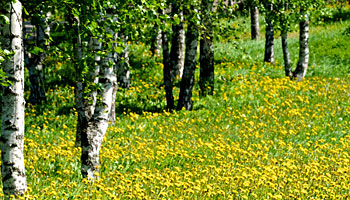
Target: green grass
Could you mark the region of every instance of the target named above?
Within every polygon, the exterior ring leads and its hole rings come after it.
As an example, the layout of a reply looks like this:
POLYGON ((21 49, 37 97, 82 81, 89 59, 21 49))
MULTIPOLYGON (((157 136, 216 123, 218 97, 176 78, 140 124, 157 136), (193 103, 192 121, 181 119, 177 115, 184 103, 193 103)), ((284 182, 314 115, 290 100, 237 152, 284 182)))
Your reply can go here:
MULTIPOLYGON (((346 28, 350 26, 350 21, 341 21, 343 22, 332 23, 324 25, 315 26, 311 26, 309 43, 310 47, 310 67, 308 70, 307 76, 314 76, 335 77, 346 76, 350 73, 350 69, 349 65, 350 61, 350 37, 344 34, 346 28)), ((254 63, 261 64, 264 58, 264 50, 265 40, 262 39, 258 41, 245 40, 221 43, 217 42, 215 46, 215 60, 217 63, 229 61, 254 63)), ((291 56, 291 60, 294 67, 298 63, 299 37, 297 32, 289 33, 289 38, 288 43, 291 56)), ((283 56, 280 38, 275 38, 275 59, 277 64, 283 65, 283 56)))

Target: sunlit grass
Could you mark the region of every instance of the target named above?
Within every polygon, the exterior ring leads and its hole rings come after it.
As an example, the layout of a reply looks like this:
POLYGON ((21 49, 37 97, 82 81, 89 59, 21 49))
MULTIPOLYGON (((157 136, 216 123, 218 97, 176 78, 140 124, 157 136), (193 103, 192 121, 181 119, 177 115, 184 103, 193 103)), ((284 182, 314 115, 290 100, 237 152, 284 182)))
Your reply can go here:
MULTIPOLYGON (((327 199, 344 199, 349 197, 350 135, 350 121, 349 117, 350 111, 350 77, 335 78, 311 77, 302 82, 295 82, 285 78, 272 78, 266 76, 267 70, 282 70, 281 66, 267 66, 263 67, 247 64, 227 62, 216 66, 217 80, 225 80, 218 87, 214 96, 200 99, 197 92, 194 93, 195 110, 191 112, 185 111, 171 113, 165 112, 122 113, 118 114, 116 125, 110 127, 101 151, 101 169, 100 180, 93 183, 81 179, 79 162, 80 158, 80 148, 74 148, 75 114, 73 109, 65 114, 59 114, 59 108, 66 104, 73 105, 73 88, 59 88, 49 91, 52 106, 52 110, 43 110, 40 116, 35 106, 29 106, 26 112, 27 118, 25 156, 29 188, 27 198, 32 199, 154 199, 161 198, 180 199, 261 199, 265 198, 278 199, 310 198, 327 199), (245 69, 245 74, 233 72, 245 69)), ((158 80, 157 76, 149 80, 137 80, 133 87, 125 92, 127 99, 150 92, 146 102, 164 101, 164 92, 153 83, 158 80)))

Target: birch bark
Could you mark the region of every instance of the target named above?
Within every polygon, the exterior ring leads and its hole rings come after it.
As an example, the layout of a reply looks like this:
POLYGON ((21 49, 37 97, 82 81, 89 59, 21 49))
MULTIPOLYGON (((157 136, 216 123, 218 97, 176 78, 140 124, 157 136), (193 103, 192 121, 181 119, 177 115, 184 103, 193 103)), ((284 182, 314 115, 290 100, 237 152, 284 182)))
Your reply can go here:
POLYGON ((23 195, 27 188, 23 151, 24 145, 24 112, 25 108, 24 91, 24 54, 23 50, 22 23, 22 6, 19 0, 15 2, 10 1, 7 5, 8 16, 10 20, 10 24, 1 26, 1 44, 3 49, 12 50, 14 54, 12 58, 8 59, 2 64, 3 70, 8 75, 8 80, 12 82, 11 86, 3 87, 2 106, 2 116, 1 137, 0 141, 1 147, 1 167, 4 197, 8 199, 10 195, 23 195))
MULTIPOLYGON (((106 37, 102 43, 102 34, 96 38, 93 38, 93 48, 95 56, 95 68, 92 73, 92 80, 100 86, 99 88, 94 87, 90 89, 93 92, 86 95, 93 98, 92 115, 87 124, 86 128, 86 132, 82 132, 81 139, 81 146, 82 150, 81 159, 81 172, 83 177, 92 180, 99 178, 99 152, 106 132, 109 125, 110 115, 113 100, 113 93, 117 80, 114 71, 115 60, 112 49, 106 49, 107 45, 106 42, 112 42, 114 46, 116 41, 110 41, 106 37), (103 50, 108 54, 103 54, 103 50)), ((111 36, 115 34, 108 27, 106 32, 110 32, 111 36)), ((102 13, 102 20, 106 20, 102 13)), ((106 16, 110 18, 110 15, 106 16)))
POLYGON ((99 153, 102 143, 103 139, 108 127, 109 118, 109 114, 111 109, 113 94, 113 87, 116 81, 116 77, 114 73, 113 67, 109 66, 108 61, 104 61, 101 67, 99 77, 100 75, 99 82, 103 88, 97 93, 98 100, 96 103, 94 114, 88 122, 86 134, 82 134, 81 143, 82 150, 81 161, 81 170, 83 177, 87 178, 92 180, 98 178, 99 168, 99 153))
POLYGON ((252 40, 258 40, 260 35, 259 17, 259 11, 257 6, 255 5, 251 5, 250 9, 251 17, 251 36, 252 40))
POLYGON ((282 30, 282 35, 281 33, 282 39, 281 38, 282 44, 282 46, 284 62, 285 74, 287 77, 291 77, 293 76, 292 71, 290 57, 289 49, 288 48, 288 44, 287 39, 288 41, 287 32, 288 31, 282 30))
POLYGON ((170 63, 172 70, 172 76, 173 80, 177 76, 181 78, 183 74, 184 65, 185 43, 185 36, 184 21, 183 10, 181 7, 181 2, 176 1, 172 3, 172 13, 173 15, 177 14, 180 19, 180 20, 179 24, 173 24, 172 27, 173 32, 173 36, 170 54, 170 63))
POLYGON ((294 72, 293 71, 293 75, 298 81, 302 81, 302 80, 305 76, 307 71, 309 60, 309 19, 307 14, 302 10, 301 9, 301 13, 303 18, 300 22, 300 29, 299 48, 299 59, 298 64, 294 72))
POLYGON ((155 31, 151 34, 153 34, 153 36, 151 40, 151 45, 150 49, 153 55, 155 55, 160 56, 162 45, 162 32, 158 25, 154 25, 153 31, 155 31))
POLYGON ((191 99, 192 97, 192 92, 194 84, 194 76, 196 65, 197 52, 198 44, 198 39, 199 33, 196 26, 194 22, 190 21, 189 22, 188 27, 186 35, 186 47, 185 58, 184 71, 183 76, 181 81, 180 92, 177 108, 177 110, 181 110, 183 107, 188 110, 192 110, 192 103, 191 99))

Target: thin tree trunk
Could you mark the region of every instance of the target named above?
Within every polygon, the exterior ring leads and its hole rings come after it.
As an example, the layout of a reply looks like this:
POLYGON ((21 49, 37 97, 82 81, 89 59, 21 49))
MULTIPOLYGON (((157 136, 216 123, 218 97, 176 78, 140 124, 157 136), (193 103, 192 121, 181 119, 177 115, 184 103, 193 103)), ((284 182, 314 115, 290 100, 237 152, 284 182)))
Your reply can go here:
POLYGON ((162 32, 160 28, 156 25, 154 25, 154 31, 156 32, 152 33, 155 35, 152 37, 151 45, 151 49, 150 49, 153 55, 161 56, 160 55, 160 53, 162 45, 162 32))
POLYGON ((83 81, 82 73, 84 67, 82 63, 83 53, 81 36, 80 29, 80 19, 76 18, 78 17, 72 17, 70 20, 70 25, 74 31, 73 41, 72 42, 74 46, 74 62, 76 70, 76 76, 75 99, 75 104, 78 115, 78 118, 76 132, 76 137, 75 146, 77 147, 81 146, 81 136, 83 132, 86 132, 86 128, 87 124, 87 119, 85 107, 84 102, 84 96, 83 96, 85 88, 83 81))
MULTIPOLYGON (((28 69, 29 73, 30 87, 30 91, 29 102, 32 104, 40 104, 46 100, 45 88, 44 83, 44 66, 43 62, 46 56, 45 50, 47 50, 47 47, 45 43, 46 39, 45 35, 49 35, 50 28, 47 23, 49 16, 50 18, 50 13, 48 13, 46 18, 40 19, 41 23, 37 23, 33 25, 27 21, 24 30, 25 34, 29 34, 32 35, 24 40, 25 52, 25 64, 28 69), (33 47, 39 47, 44 51, 39 51, 35 53, 27 52, 33 47), (31 46, 30 43, 34 43, 31 46)), ((37 22, 38 20, 32 20, 37 22)))
POLYGON ((293 75, 292 72, 291 63, 287 40, 288 40, 287 36, 287 32, 285 31, 283 31, 281 35, 282 37, 282 46, 284 62, 285 74, 287 77, 291 77, 291 79, 293 75))
POLYGON ((302 9, 301 13, 304 18, 300 22, 300 27, 299 52, 299 59, 298 64, 294 72, 293 71, 293 75, 298 81, 302 81, 302 80, 305 76, 307 71, 309 60, 309 44, 308 46, 309 40, 309 19, 307 15, 307 13, 306 15, 302 9))
POLYGON ((259 38, 260 33, 259 18, 259 11, 257 6, 256 5, 252 5, 250 9, 251 15, 251 36, 252 40, 258 40, 259 38))
MULTIPOLYGON (((116 64, 117 54, 114 49, 117 45, 118 33, 114 32, 114 30, 113 30, 108 27, 107 29, 106 27, 106 32, 109 32, 112 36, 113 34, 113 41, 112 48, 111 52, 108 53, 108 62, 113 63, 113 70, 114 74, 116 74, 117 68, 116 64)), ((116 108, 116 94, 118 89, 118 85, 117 80, 116 78, 114 84, 113 82, 112 100, 111 109, 109 115, 109 123, 110 121, 111 125, 114 125, 116 120, 116 112, 115 114, 116 108)), ((111 17, 113 16, 113 12, 106 12, 108 13, 107 17, 111 17)), ((113 20, 114 24, 115 23, 118 21, 118 17, 114 17, 113 20)), ((117 8, 113 6, 114 11, 117 8)))
POLYGON ((213 6, 211 2, 207 0, 202 0, 202 4, 203 22, 205 30, 204 30, 200 40, 200 78, 199 82, 200 90, 200 95, 204 96, 208 94, 212 96, 214 89, 214 54, 212 38, 213 38, 212 27, 211 11, 213 6))
POLYGON ((272 26, 271 22, 268 22, 266 29, 266 36, 265 51, 264 62, 273 63, 274 63, 274 33, 273 24, 272 26))
POLYGON ((188 27, 188 29, 186 35, 186 44, 185 61, 183 77, 182 76, 180 91, 179 99, 177 107, 177 110, 181 110, 183 107, 188 110, 192 110, 192 102, 191 100, 192 96, 192 92, 194 84, 194 76, 196 65, 197 51, 198 43, 198 39, 199 33, 195 24, 191 21, 190 20, 188 27))
POLYGON ((6 199, 10 199, 10 195, 18 196, 24 194, 27 188, 23 151, 24 145, 24 113, 25 108, 24 91, 24 58, 22 30, 22 6, 19 0, 15 2, 9 1, 8 6, 8 17, 10 20, 10 25, 3 25, 1 28, 1 39, 2 49, 11 50, 15 53, 12 58, 7 60, 2 64, 3 70, 8 77, 7 79, 12 82, 10 86, 3 87, 2 106, 2 116, 1 137, 0 141, 1 147, 1 170, 2 174, 3 190, 6 199))
MULTIPOLYGON (((265 52, 264 57, 264 62, 273 63, 274 63, 274 30, 271 18, 269 15, 271 14, 267 14, 266 21, 267 21, 266 32, 265 52)), ((266 8, 270 11, 268 12, 272 12, 272 8, 273 8, 272 4, 268 4, 266 8)))
POLYGON ((173 24, 172 26, 173 34, 171 50, 170 55, 170 62, 172 70, 172 76, 173 80, 176 76, 181 77, 182 77, 184 65, 185 44, 185 34, 183 16, 183 11, 181 8, 181 3, 175 1, 172 5, 172 13, 173 15, 177 14, 180 19, 180 23, 178 24, 173 24))
POLYGON ((174 102, 173 91, 172 74, 172 70, 171 68, 172 66, 170 62, 169 53, 169 47, 168 43, 167 34, 165 31, 162 31, 162 39, 163 59, 163 79, 165 87, 166 97, 167 105, 167 109, 170 110, 174 109, 174 102))
POLYGON ((112 100, 111 108, 109 116, 109 120, 112 126, 113 124, 114 126, 116 119, 116 111, 115 113, 116 107, 116 94, 118 89, 118 85, 116 81, 115 83, 113 83, 112 99, 111 102, 112 100))
POLYGON ((120 87, 125 88, 129 88, 130 86, 130 80, 129 61, 128 36, 121 34, 121 36, 120 36, 124 41, 124 45, 125 47, 123 51, 119 56, 118 54, 117 63, 117 80, 119 84, 120 87))

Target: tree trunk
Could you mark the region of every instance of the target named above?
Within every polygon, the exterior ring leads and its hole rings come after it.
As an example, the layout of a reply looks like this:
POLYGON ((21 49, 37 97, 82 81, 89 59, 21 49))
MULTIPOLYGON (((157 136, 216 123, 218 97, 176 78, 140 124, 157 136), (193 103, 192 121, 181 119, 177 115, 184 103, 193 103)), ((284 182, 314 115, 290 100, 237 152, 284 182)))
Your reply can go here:
POLYGON ((101 84, 102 88, 98 93, 99 100, 96 103, 95 110, 93 115, 89 121, 88 124, 86 133, 82 134, 81 139, 82 154, 81 157, 81 171, 84 178, 93 179, 91 180, 98 178, 99 168, 99 153, 102 143, 103 139, 108 127, 109 117, 110 112, 112 103, 112 99, 114 86, 116 79, 113 68, 109 66, 109 59, 105 59, 101 67, 99 77, 100 75, 99 82, 101 84))
POLYGON ((184 24, 183 11, 181 8, 181 3, 175 1, 172 5, 172 15, 178 14, 176 15, 178 15, 180 19, 180 23, 178 24, 173 24, 172 26, 173 34, 171 50, 170 55, 170 63, 172 70, 172 76, 173 80, 176 76, 181 77, 182 77, 184 65, 185 42, 185 35, 184 24))
MULTIPOLYGON (((274 30, 271 18, 270 13, 268 13, 266 17, 267 26, 266 27, 266 36, 265 49, 264 62, 273 63, 274 63, 274 30)), ((272 8, 273 8, 272 4, 268 4, 267 6, 268 12, 272 12, 272 8)))
POLYGON ((49 12, 46 17, 39 20, 32 20, 37 23, 33 25, 26 21, 25 28, 25 34, 30 34, 32 35, 24 40, 25 52, 25 64, 29 71, 30 87, 31 88, 30 93, 29 102, 33 104, 40 104, 46 100, 46 95, 44 83, 44 67, 43 62, 46 56, 45 51, 47 47, 45 43, 47 35, 49 35, 50 28, 48 24, 48 19, 51 15, 49 12), (34 53, 27 52, 34 47, 39 47, 44 51, 38 51, 34 53), (30 43, 34 43, 34 45, 30 45, 30 43), (33 28, 35 31, 34 33, 33 28))
POLYGON ((199 83, 200 89, 200 95, 204 96, 208 94, 212 96, 214 89, 214 54, 212 38, 213 38, 212 27, 211 11, 213 6, 211 2, 207 0, 202 0, 202 7, 204 30, 200 40, 200 79, 199 83))
POLYGON ((197 52, 198 42, 198 38, 199 34, 196 25, 191 21, 189 21, 188 28, 186 35, 186 44, 185 61, 183 77, 182 76, 180 91, 179 99, 177 107, 177 110, 181 110, 184 106, 187 110, 192 110, 192 104, 191 100, 192 96, 192 92, 194 84, 194 76, 196 65, 197 52))
POLYGON ((10 59, 6 59, 2 66, 4 71, 8 77, 7 79, 13 84, 3 88, 2 105, 2 121, 1 132, 2 132, 0 141, 1 147, 1 167, 3 186, 3 190, 6 199, 11 198, 8 196, 12 195, 16 196, 24 194, 27 188, 23 151, 24 145, 24 118, 25 114, 24 85, 24 55, 23 48, 22 25, 22 4, 17 0, 16 3, 9 1, 8 6, 8 17, 10 20, 10 25, 2 25, 1 29, 1 39, 2 49, 11 50, 15 53, 10 59))
POLYGON ((250 8, 251 16, 251 36, 252 40, 258 40, 259 38, 260 33, 259 18, 259 11, 257 6, 256 5, 252 5, 250 8))
MULTIPOLYGON (((109 61, 107 62, 113 63, 113 71, 115 75, 117 71, 116 61, 115 63, 115 61, 117 58, 117 54, 114 49, 118 46, 117 45, 118 33, 114 32, 114 30, 113 30, 108 27, 107 29, 106 27, 106 32, 111 33, 109 34, 113 35, 113 41, 112 48, 111 52, 108 53, 108 57, 109 61)), ((109 121, 111 125, 114 125, 115 124, 116 116, 116 112, 115 114, 116 108, 116 95, 118 88, 118 84, 116 78, 115 81, 113 84, 112 98, 111 107, 109 115, 109 121)), ((118 18, 114 16, 113 21, 115 24, 118 20, 118 18)), ((111 12, 106 16, 111 17, 113 16, 113 12, 111 12)), ((113 7, 114 11, 116 8, 117 7, 113 7)))
POLYGON ((173 91, 172 74, 172 70, 171 68, 172 66, 170 62, 169 53, 169 47, 168 43, 167 34, 165 31, 162 31, 162 39, 163 59, 163 79, 165 87, 166 97, 167 105, 167 109, 170 110, 174 109, 174 102, 173 91))
POLYGON ((80 19, 76 17, 72 16, 70 20, 70 25, 74 31, 73 41, 72 42, 74 46, 74 63, 76 70, 76 77, 75 100, 75 104, 78 115, 75 146, 77 147, 81 146, 81 137, 86 131, 87 124, 89 119, 92 115, 93 109, 87 107, 88 99, 84 97, 84 92, 86 88, 83 77, 84 65, 82 62, 83 55, 83 51, 81 35, 80 26, 80 19))
POLYGON ((161 56, 160 55, 160 54, 162 43, 162 32, 160 28, 156 25, 154 25, 154 31, 156 31, 151 34, 154 34, 152 38, 151 45, 151 49, 150 49, 153 55, 161 56))
POLYGON ((307 15, 307 13, 306 15, 302 9, 301 13, 303 17, 303 18, 300 22, 300 27, 299 52, 299 59, 298 64, 294 72, 293 71, 293 75, 298 81, 302 81, 302 80, 305 76, 307 71, 309 59, 309 44, 308 46, 309 40, 309 19, 307 15))
POLYGON ((114 125, 116 120, 116 111, 115 113, 116 107, 116 94, 118 89, 118 85, 116 81, 115 83, 113 83, 112 99, 111 109, 110 111, 109 118, 109 122, 112 124, 110 125, 114 125))
POLYGON ((288 48, 287 37, 287 33, 286 31, 282 31, 282 35, 281 33, 282 39, 282 46, 284 62, 285 71, 285 75, 292 78, 293 74, 292 73, 290 57, 289 49, 288 48))
POLYGON ((121 36, 120 36, 124 41, 124 45, 125 47, 122 53, 118 55, 117 62, 117 80, 119 84, 120 87, 125 88, 129 88, 130 86, 130 80, 129 61, 128 36, 121 34, 121 36))

